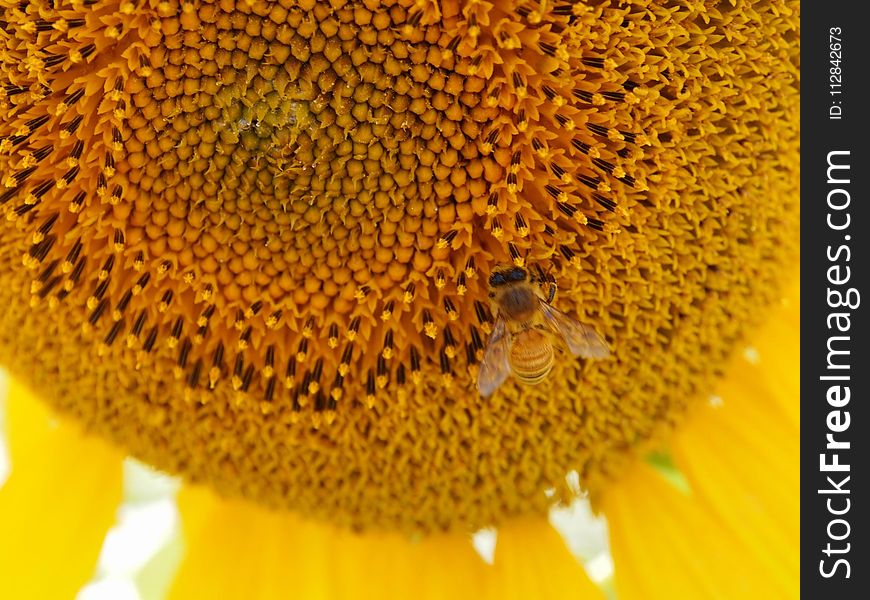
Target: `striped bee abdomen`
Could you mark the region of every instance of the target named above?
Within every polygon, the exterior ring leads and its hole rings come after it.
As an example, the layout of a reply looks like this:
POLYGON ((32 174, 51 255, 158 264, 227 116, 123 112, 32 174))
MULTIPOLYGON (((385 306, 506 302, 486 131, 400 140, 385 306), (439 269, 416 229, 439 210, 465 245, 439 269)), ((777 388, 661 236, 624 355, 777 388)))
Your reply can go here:
POLYGON ((518 379, 527 384, 536 384, 543 380, 551 371, 555 359, 554 348, 546 334, 534 329, 525 329, 516 334, 513 338, 509 356, 509 363, 514 374, 518 379))

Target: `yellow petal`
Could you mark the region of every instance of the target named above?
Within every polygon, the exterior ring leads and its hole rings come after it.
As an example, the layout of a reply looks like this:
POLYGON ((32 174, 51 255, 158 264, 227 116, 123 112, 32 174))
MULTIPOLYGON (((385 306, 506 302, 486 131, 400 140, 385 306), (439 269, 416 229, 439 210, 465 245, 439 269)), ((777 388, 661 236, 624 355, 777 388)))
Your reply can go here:
POLYGON ((679 430, 674 440, 674 459, 690 489, 683 493, 646 465, 639 464, 608 491, 602 504, 609 523, 617 589, 620 600, 669 598, 796 598, 799 593, 799 280, 798 276, 753 341, 757 354, 736 357, 716 393, 722 405, 701 405, 679 430))
POLYGON ((784 598, 782 590, 746 556, 746 548, 732 531, 692 495, 680 491, 648 465, 638 462, 602 497, 602 508, 608 520, 612 554, 615 568, 614 579, 619 600, 644 600, 766 598, 784 598))
POLYGON ((675 439, 674 457, 702 506, 717 516, 741 541, 752 555, 758 570, 779 583, 785 595, 796 598, 799 592, 799 477, 799 424, 787 414, 799 405, 799 345, 797 326, 789 327, 788 320, 797 318, 799 311, 798 296, 761 331, 758 360, 749 361, 742 357, 737 357, 717 392, 722 406, 703 406, 685 425, 675 439), (764 350, 778 348, 779 352, 764 350))
POLYGON ((215 499, 205 490, 186 488, 180 493, 179 502, 188 550, 170 594, 170 600, 218 597, 230 600, 237 598, 260 600, 294 597, 309 599, 397 599, 534 598, 538 599, 571 597, 585 599, 602 597, 545 519, 511 524, 499 531, 495 565, 490 567, 475 553, 467 534, 435 535, 413 540, 399 534, 359 534, 327 525, 306 521, 289 514, 275 513, 241 502, 215 499))
POLYGON ((360 535, 323 524, 310 522, 286 513, 274 513, 244 502, 215 499, 207 490, 186 488, 179 494, 179 506, 183 520, 187 551, 170 595, 171 600, 211 597, 257 599, 287 598, 288 590, 296 597, 309 599, 328 598, 428 598, 463 597, 470 592, 478 595, 482 593, 489 567, 476 556, 467 536, 433 536, 416 542, 395 534, 360 535))
POLYGON ((93 574, 105 534, 113 523, 121 497, 121 457, 102 441, 83 435, 77 427, 53 422, 49 413, 31 393, 13 382, 9 391, 7 421, 10 443, 11 474, 0 491, 0 580, 4 598, 73 598, 78 590, 93 574))
POLYGON ((758 353, 758 369, 757 374, 766 385, 771 398, 778 403, 791 423, 799 430, 800 418, 800 379, 799 375, 800 353, 800 276, 798 271, 793 274, 791 284, 785 288, 781 298, 765 323, 751 339, 752 344, 758 353))
POLYGON ((567 598, 582 599, 603 599, 603 594, 589 579, 584 570, 570 553, 562 539, 545 519, 527 519, 509 523, 499 529, 495 557, 495 572, 493 577, 495 592, 491 597, 501 599, 560 599, 567 598))
POLYGON ((273 513, 259 507, 241 502, 215 500, 207 490, 186 488, 179 493, 179 502, 185 538, 185 556, 169 594, 169 599, 222 598, 229 600, 244 598, 254 600, 293 597, 317 599, 324 598, 329 581, 326 570, 325 540, 310 539, 309 530, 302 526, 294 532, 287 515, 273 513))
POLYGON ((413 540, 401 535, 372 533, 362 534, 335 530, 329 554, 334 557, 335 598, 347 599, 416 598, 433 600, 472 597, 483 598, 492 569, 474 551, 469 536, 441 534, 413 540))

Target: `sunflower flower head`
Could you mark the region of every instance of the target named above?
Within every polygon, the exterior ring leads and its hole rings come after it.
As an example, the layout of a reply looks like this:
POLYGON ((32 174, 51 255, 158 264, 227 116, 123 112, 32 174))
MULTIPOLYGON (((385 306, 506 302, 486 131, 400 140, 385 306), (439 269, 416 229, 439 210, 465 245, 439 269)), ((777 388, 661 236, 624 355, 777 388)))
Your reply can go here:
POLYGON ((721 370, 733 346, 773 296, 782 266, 796 255, 798 226, 798 11, 796 2, 697 3, 403 0, 41 1, 22 3, 2 1, 0 165, 0 342, 0 361, 61 409, 150 463, 232 494, 350 525, 418 530, 474 528, 545 510, 555 498, 571 497, 564 474, 574 470, 593 493, 620 469, 624 459, 667 433, 721 370), (507 262, 543 270, 558 283, 557 307, 598 329, 612 344, 613 358, 601 361, 558 360, 548 379, 533 388, 509 380, 489 400, 480 399, 474 384, 494 318, 487 301, 487 276, 494 266, 507 262))

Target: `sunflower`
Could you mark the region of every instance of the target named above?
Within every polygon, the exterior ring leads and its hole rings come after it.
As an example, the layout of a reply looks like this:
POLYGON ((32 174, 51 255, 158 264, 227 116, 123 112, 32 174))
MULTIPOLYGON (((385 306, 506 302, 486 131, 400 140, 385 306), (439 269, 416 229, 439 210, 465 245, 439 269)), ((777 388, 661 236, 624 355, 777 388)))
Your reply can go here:
POLYGON ((797 595, 796 387, 792 370, 797 289, 783 288, 798 258, 799 8, 797 2, 635 2, 364 0, 74 1, 3 3, 0 162, 0 361, 17 380, 10 401, 11 477, 1 493, 5 580, 36 597, 68 597, 84 580, 120 497, 119 451, 218 492, 219 501, 189 491, 179 499, 190 551, 171 593, 180 598, 279 595, 291 589, 303 597, 531 596, 601 594, 543 520, 554 505, 575 500, 579 487, 607 519, 619 598, 781 596, 797 595), (606 360, 576 360, 561 354, 546 380, 533 387, 508 379, 490 399, 482 400, 474 385, 498 313, 488 302, 488 274, 503 263, 523 267, 556 284, 555 306, 604 335, 613 352, 606 360), (466 538, 481 527, 498 529, 494 565, 478 562, 466 538), (69 424, 50 428, 20 396, 42 396, 69 424), (749 354, 739 354, 773 304, 776 315, 749 354))

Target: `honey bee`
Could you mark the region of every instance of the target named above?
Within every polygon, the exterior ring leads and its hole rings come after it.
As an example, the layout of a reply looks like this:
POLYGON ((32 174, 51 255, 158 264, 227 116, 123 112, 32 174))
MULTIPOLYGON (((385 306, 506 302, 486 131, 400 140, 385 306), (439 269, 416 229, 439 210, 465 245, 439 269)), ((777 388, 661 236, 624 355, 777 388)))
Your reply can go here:
POLYGON ((565 345, 573 356, 588 358, 603 358, 609 355, 609 349, 603 337, 591 327, 580 323, 551 305, 556 293, 555 281, 546 281, 542 271, 534 278, 526 268, 501 264, 494 269, 489 278, 489 296, 496 319, 480 368, 477 384, 480 394, 484 397, 491 395, 511 373, 519 380, 527 384, 537 384, 545 379, 554 366, 557 351, 562 352, 565 345), (548 282, 549 290, 546 296, 541 283, 548 282))

